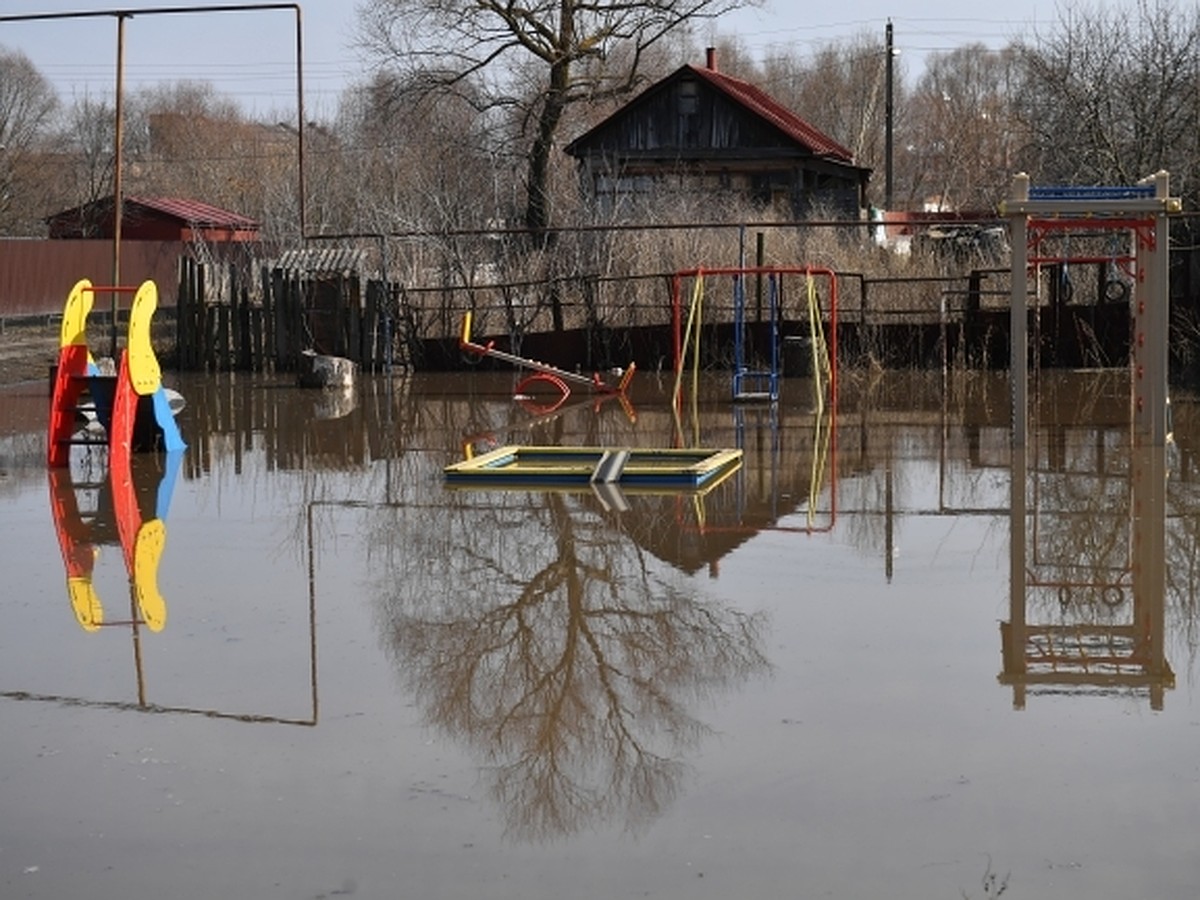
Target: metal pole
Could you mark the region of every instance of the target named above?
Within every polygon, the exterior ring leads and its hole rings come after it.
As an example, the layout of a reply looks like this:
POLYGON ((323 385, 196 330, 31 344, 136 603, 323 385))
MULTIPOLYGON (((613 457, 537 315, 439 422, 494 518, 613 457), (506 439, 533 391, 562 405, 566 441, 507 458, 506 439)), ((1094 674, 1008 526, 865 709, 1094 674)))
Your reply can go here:
POLYGON ((1009 622, 1001 625, 1003 664, 1003 681, 1010 683, 1013 689, 1013 709, 1024 710, 1026 703, 1026 682, 1027 670, 1026 647, 1027 499, 1026 489, 1027 475, 1027 462, 1024 446, 1013 450, 1010 481, 1010 555, 1009 622))
MULTIPOLYGON (((1153 238, 1148 247, 1138 246, 1136 266, 1137 276, 1131 295, 1133 327, 1133 386, 1135 401, 1135 425, 1139 439, 1150 441, 1153 446, 1165 446, 1168 428, 1166 417, 1168 390, 1168 376, 1169 232, 1166 201, 1161 210, 1153 218, 1153 238)), ((1169 175, 1164 170, 1144 181, 1155 186, 1155 199, 1169 201, 1169 175)))
POLYGON ((1166 589, 1165 564, 1166 471, 1166 446, 1161 443, 1150 444, 1135 441, 1132 452, 1132 551, 1133 555, 1132 582, 1134 628, 1140 645, 1144 650, 1143 674, 1150 677, 1150 700, 1152 710, 1163 709, 1164 689, 1174 686, 1174 675, 1166 658, 1165 635, 1165 599, 1166 589))
POLYGON ((297 3, 294 8, 296 20, 296 73, 298 120, 298 176, 297 180, 300 234, 301 242, 305 241, 307 235, 306 212, 305 159, 305 115, 302 67, 302 56, 303 50, 301 12, 301 7, 297 3))
POLYGON ((884 207, 888 210, 893 208, 893 149, 894 127, 894 56, 893 25, 889 19, 886 26, 886 91, 885 114, 885 194, 884 207))
MULTIPOLYGON (((764 267, 765 263, 765 236, 764 232, 760 231, 756 233, 756 247, 755 266, 760 269, 764 267)), ((763 299, 763 290, 762 275, 761 271, 756 274, 756 322, 762 323, 763 299)))
MULTIPOLYGON (((1012 395, 1012 447, 1023 450, 1026 443, 1028 382, 1027 359, 1027 259, 1028 215, 1021 213, 1012 218, 1010 233, 1012 261, 1010 303, 1010 379, 1012 395)), ((1021 173, 1014 176, 1009 200, 1019 203, 1027 201, 1029 196, 1029 176, 1021 173)))
MULTIPOLYGON (((114 128, 113 226, 113 257, 111 286, 116 287, 121 285, 121 246, 123 207, 123 96, 125 23, 128 13, 118 13, 117 18, 117 47, 114 128)), ((117 357, 117 341, 118 292, 114 290, 110 296, 110 354, 115 364, 117 357)))
MULTIPOLYGON (((11 15, 0 15, 0 23, 27 21, 47 21, 105 16, 116 16, 119 22, 118 43, 123 39, 123 19, 137 15, 144 16, 148 15, 288 10, 295 12, 296 22, 298 125, 298 188, 299 218, 301 237, 307 234, 304 168, 304 148, 305 114, 303 102, 302 58, 302 20, 300 3, 276 3, 266 2, 222 5, 203 4, 177 7, 148 7, 136 10, 122 9, 11 15)), ((119 107, 121 95, 120 83, 121 66, 119 61, 117 102, 119 107)), ((123 53, 119 47, 118 53, 119 59, 123 53)))

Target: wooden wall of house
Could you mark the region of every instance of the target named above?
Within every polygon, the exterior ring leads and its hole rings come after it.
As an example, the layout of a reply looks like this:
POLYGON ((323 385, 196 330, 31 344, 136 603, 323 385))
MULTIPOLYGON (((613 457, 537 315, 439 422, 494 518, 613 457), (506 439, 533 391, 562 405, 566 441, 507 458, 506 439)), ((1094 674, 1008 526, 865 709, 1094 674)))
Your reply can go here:
POLYGON ((779 131, 746 111, 698 80, 680 80, 644 99, 597 134, 589 152, 620 158, 648 153, 660 158, 665 152, 673 158, 687 159, 697 156, 711 157, 715 151, 729 151, 731 155, 739 157, 793 146, 779 131))

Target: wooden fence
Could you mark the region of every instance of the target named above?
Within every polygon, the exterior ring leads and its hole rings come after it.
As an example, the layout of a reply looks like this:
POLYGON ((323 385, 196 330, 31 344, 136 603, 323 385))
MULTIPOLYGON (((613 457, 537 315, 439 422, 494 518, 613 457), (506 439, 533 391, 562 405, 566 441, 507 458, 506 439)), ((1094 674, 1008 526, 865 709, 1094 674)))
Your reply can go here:
POLYGON ((177 358, 180 369, 202 371, 294 372, 300 355, 307 350, 350 359, 369 372, 407 364, 393 338, 381 284, 369 281, 364 292, 361 280, 354 274, 315 275, 287 269, 263 267, 257 274, 244 267, 203 266, 190 259, 181 259, 177 309, 177 358))

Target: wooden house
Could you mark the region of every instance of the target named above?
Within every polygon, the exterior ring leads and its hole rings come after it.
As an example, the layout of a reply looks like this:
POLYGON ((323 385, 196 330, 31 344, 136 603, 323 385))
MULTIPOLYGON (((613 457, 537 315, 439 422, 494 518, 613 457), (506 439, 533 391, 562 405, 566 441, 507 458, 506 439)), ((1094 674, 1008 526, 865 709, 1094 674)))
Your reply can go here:
POLYGON ((709 49, 705 68, 685 65, 641 93, 629 103, 567 145, 565 151, 577 161, 583 189, 601 208, 613 210, 639 198, 673 192, 712 197, 735 195, 753 201, 776 219, 804 219, 819 215, 858 218, 864 214, 869 170, 855 164, 852 152, 753 85, 717 71, 715 52, 709 49))

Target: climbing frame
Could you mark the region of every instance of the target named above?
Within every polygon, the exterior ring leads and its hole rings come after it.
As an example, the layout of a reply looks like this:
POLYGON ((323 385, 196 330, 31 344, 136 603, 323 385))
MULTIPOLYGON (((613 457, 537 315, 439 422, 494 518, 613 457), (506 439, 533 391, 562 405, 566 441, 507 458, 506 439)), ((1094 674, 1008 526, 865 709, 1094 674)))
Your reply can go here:
POLYGON ((1133 239, 1132 273, 1133 282, 1129 297, 1132 319, 1133 428, 1138 440, 1157 446, 1164 446, 1169 428, 1167 422, 1168 290, 1168 214, 1181 210, 1180 200, 1169 195, 1169 174, 1163 170, 1131 186, 1074 187, 1031 187, 1028 174, 1015 174, 1003 212, 1009 219, 1012 249, 1010 319, 1012 398, 1013 405, 1012 446, 1022 448, 1026 445, 1028 418, 1028 342, 1029 273, 1043 263, 1056 261, 1040 254, 1041 243, 1046 234, 1085 231, 1129 232, 1133 239))

